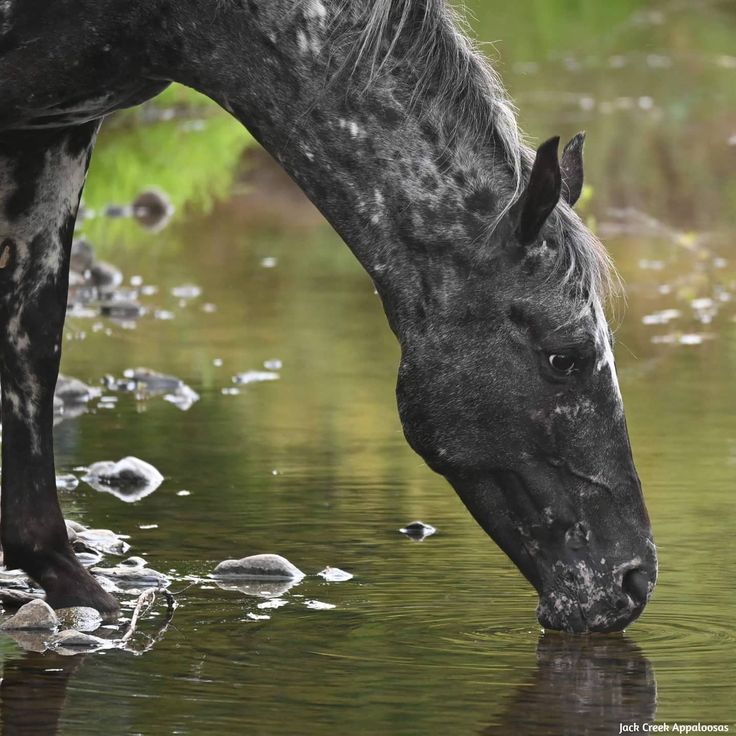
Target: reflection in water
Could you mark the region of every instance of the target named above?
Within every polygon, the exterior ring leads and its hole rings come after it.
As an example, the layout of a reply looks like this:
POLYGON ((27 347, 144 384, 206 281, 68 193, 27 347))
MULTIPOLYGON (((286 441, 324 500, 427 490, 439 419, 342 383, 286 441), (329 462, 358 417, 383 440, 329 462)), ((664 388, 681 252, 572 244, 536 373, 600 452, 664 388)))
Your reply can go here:
POLYGON ((84 655, 64 656, 48 653, 26 652, 20 658, 5 660, 0 688, 0 714, 2 721, 2 736, 19 735, 28 736, 56 734, 65 702, 68 682, 84 661, 84 655))
POLYGON ((499 723, 489 726, 483 733, 490 734, 500 733, 549 734, 579 736, 583 734, 618 734, 620 723, 647 723, 655 721, 657 687, 653 668, 638 646, 623 636, 604 636, 571 637, 566 635, 542 634, 537 645, 537 668, 531 681, 523 683, 509 701, 499 723))

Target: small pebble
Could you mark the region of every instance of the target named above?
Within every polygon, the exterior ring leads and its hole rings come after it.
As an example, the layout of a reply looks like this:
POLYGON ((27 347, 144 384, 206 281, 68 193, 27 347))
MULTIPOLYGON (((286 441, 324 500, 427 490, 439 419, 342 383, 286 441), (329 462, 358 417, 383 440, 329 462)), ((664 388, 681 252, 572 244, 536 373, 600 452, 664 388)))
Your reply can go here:
POLYGON ((433 526, 426 524, 421 521, 415 521, 401 528, 399 531, 416 541, 420 541, 431 535, 435 534, 437 530, 433 526))

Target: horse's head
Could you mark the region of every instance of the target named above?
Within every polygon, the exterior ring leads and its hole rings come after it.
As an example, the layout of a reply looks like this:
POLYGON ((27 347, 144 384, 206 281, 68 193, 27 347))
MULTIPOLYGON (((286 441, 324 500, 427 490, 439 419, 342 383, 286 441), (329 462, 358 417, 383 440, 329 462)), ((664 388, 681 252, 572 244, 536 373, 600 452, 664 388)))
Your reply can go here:
POLYGON ((433 469, 448 478, 474 517, 522 571, 539 593, 538 619, 543 626, 575 632, 620 630, 640 615, 655 585, 657 565, 651 530, 632 456, 612 352, 612 337, 602 311, 600 288, 605 262, 592 237, 570 210, 582 188, 581 135, 567 146, 559 166, 556 138, 540 147, 524 193, 494 229, 490 242, 456 274, 442 273, 442 298, 427 301, 423 326, 402 336, 402 359, 398 388, 399 407, 407 438, 433 469))

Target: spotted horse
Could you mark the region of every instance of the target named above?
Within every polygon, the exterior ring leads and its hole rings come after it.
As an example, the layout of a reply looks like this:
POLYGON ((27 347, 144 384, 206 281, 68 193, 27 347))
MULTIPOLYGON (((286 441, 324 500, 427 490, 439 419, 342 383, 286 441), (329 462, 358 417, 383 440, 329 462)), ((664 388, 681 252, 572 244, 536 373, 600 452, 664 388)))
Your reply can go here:
POLYGON ((402 350, 396 396, 407 441, 432 469, 447 479, 475 519, 518 567, 539 593, 538 618, 544 627, 575 632, 620 631, 640 615, 654 588, 657 571, 655 546, 631 452, 604 306, 614 276, 605 250, 572 210, 583 184, 582 133, 573 138, 558 157, 558 137, 546 141, 535 153, 525 144, 498 75, 474 48, 445 0, 0 0, 0 344, 3 424, 1 533, 6 566, 23 569, 43 587, 52 606, 88 605, 113 615, 119 606, 78 563, 69 546, 54 484, 52 401, 59 364, 74 220, 97 130, 106 114, 150 99, 174 80, 208 95, 242 123, 308 195, 342 237, 372 279, 402 350))

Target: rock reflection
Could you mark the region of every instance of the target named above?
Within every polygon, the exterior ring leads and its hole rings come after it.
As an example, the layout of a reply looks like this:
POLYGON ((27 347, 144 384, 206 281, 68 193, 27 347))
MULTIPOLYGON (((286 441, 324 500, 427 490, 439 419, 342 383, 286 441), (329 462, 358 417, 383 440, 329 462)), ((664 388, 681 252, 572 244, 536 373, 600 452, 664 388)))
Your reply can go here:
POLYGON ((654 669, 639 647, 623 636, 605 636, 574 637, 543 633, 537 645, 537 669, 531 681, 523 682, 511 698, 499 720, 486 728, 484 734, 507 733, 568 735, 620 733, 619 723, 653 723, 656 711, 657 688, 654 669))
POLYGON ((59 722, 65 703, 67 687, 70 679, 79 668, 84 660, 84 655, 66 657, 51 653, 43 654, 27 650, 21 657, 5 660, 0 687, 0 713, 3 736, 21 734, 28 736, 57 734, 59 722))

